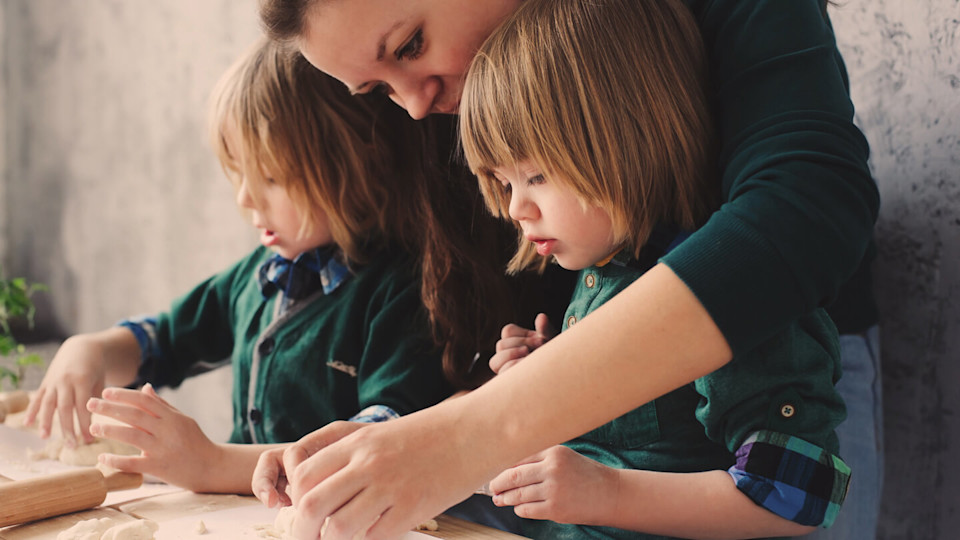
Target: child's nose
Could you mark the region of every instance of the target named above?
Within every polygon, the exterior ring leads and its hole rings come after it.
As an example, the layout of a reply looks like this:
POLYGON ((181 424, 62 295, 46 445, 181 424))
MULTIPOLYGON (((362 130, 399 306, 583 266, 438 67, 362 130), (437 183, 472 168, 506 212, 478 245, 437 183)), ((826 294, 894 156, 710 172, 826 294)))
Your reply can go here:
POLYGON ((509 214, 511 218, 517 221, 522 221, 534 219, 537 214, 537 208, 530 200, 515 191, 511 196, 509 208, 509 214))
POLYGON ((239 207, 248 209, 253 208, 252 199, 250 196, 246 181, 245 180, 240 183, 236 196, 236 202, 239 207))

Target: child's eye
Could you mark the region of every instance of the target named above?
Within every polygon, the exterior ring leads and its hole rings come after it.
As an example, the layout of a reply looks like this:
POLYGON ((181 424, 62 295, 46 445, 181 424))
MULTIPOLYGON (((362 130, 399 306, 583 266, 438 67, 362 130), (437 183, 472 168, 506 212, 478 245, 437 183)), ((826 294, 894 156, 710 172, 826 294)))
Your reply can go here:
POLYGON ((545 178, 542 173, 531 177, 527 181, 528 185, 536 185, 545 183, 545 178))
POLYGON ((395 53, 397 60, 414 60, 419 57, 422 52, 423 46, 423 33, 422 29, 418 29, 410 39, 400 48, 395 53))

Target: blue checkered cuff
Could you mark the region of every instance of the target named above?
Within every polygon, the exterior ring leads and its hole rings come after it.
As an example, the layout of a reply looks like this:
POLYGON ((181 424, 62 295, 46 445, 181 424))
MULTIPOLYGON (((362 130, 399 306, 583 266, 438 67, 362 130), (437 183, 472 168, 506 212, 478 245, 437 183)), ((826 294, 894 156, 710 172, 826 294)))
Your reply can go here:
POLYGON ((735 481, 737 488, 757 504, 781 517, 803 525, 829 527, 834 521, 846 495, 851 469, 838 457, 813 444, 793 436, 769 431, 760 431, 752 434, 736 452, 736 463, 728 471, 735 481))
POLYGON ((401 416, 391 408, 384 405, 372 405, 365 408, 351 418, 350 421, 354 422, 371 423, 382 422, 398 418, 401 416))
POLYGON ((134 335, 140 348, 141 354, 141 366, 145 364, 151 359, 156 360, 161 358, 162 354, 156 336, 156 327, 157 321, 156 317, 148 316, 143 317, 127 319, 120 321, 115 325, 129 329, 134 335))

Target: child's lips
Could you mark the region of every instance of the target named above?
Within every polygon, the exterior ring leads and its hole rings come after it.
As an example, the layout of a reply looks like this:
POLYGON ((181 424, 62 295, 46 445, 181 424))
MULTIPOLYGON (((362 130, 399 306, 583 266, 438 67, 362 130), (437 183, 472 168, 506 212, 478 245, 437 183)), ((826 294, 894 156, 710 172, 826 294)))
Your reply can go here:
POLYGON ((269 247, 274 245, 277 243, 278 239, 274 232, 270 230, 266 229, 261 229, 261 234, 260 239, 263 246, 269 247))
POLYGON ((538 254, 542 256, 547 256, 551 254, 556 241, 555 239, 532 238, 528 237, 528 239, 536 245, 536 249, 538 254))

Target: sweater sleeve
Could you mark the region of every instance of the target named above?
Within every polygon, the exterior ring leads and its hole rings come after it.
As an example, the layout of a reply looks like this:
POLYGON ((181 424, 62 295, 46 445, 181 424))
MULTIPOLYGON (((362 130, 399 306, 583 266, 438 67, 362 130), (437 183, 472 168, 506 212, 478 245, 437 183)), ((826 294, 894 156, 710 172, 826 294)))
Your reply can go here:
POLYGON ((699 21, 709 57, 713 89, 713 99, 721 143, 719 161, 725 202, 704 226, 662 260, 691 288, 723 333, 735 355, 769 338, 798 316, 830 303, 849 276, 856 270, 872 238, 872 230, 879 208, 879 193, 867 166, 868 146, 861 132, 852 124, 853 108, 848 92, 845 72, 831 29, 818 0, 692 0, 690 4, 699 21))
POLYGON ((159 314, 153 323, 154 354, 144 358, 139 373, 139 378, 156 386, 177 386, 186 378, 197 373, 202 373, 204 369, 195 370, 198 365, 218 363, 230 358, 234 344, 234 326, 236 315, 233 302, 239 289, 244 286, 244 282, 255 279, 257 267, 264 257, 264 251, 260 249, 222 272, 210 277, 173 302, 169 311, 159 314))

